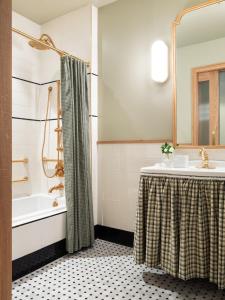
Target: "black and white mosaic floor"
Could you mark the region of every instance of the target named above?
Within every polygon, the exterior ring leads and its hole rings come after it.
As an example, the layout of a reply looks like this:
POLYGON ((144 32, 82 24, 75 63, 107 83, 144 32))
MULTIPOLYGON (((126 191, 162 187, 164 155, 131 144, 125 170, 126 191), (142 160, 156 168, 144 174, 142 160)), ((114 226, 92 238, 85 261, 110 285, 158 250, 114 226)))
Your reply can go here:
POLYGON ((127 247, 122 246, 100 240, 96 240, 94 248, 83 251, 75 255, 66 256, 18 280, 13 283, 13 300, 39 300, 43 299, 48 300, 70 300, 82 300, 86 299, 91 300, 113 300, 111 299, 120 300, 173 300, 178 299, 187 300, 225 300, 225 291, 218 290, 214 285, 210 284, 206 281, 196 280, 186 282, 179 280, 167 275, 161 271, 140 266, 135 265, 132 255, 132 249, 127 247))

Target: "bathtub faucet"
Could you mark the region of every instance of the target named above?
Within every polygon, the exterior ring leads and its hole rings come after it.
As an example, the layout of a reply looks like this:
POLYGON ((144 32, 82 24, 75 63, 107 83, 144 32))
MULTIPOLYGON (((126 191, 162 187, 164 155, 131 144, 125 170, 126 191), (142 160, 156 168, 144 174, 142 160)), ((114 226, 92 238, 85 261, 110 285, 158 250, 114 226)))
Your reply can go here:
POLYGON ((59 184, 54 186, 49 189, 49 193, 51 193, 55 190, 63 190, 64 189, 64 185, 61 183, 59 184))

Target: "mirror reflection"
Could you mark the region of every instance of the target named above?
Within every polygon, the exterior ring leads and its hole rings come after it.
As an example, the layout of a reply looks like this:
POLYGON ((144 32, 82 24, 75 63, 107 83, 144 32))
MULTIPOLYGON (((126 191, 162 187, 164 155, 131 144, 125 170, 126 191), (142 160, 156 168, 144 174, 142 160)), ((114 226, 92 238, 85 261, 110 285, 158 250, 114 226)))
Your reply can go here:
POLYGON ((177 144, 188 145, 202 145, 206 146, 211 145, 225 145, 225 2, 221 2, 191 12, 183 16, 180 23, 176 28, 176 77, 177 107, 176 116, 177 120, 177 144))

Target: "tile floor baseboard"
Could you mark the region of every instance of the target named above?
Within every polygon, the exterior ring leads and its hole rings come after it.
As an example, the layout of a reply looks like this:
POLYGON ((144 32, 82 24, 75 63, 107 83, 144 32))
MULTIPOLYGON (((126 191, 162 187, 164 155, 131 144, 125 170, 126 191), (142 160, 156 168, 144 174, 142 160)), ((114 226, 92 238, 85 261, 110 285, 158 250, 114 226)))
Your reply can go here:
POLYGON ((109 227, 101 225, 96 225, 95 228, 95 238, 99 238, 99 239, 115 243, 121 245, 131 247, 133 247, 134 233, 132 232, 127 231, 119 229, 109 227))
POLYGON ((132 252, 132 248, 97 239, 93 248, 86 249, 73 255, 66 255, 59 259, 18 280, 13 283, 12 298, 14 300, 81 300, 181 300, 225 300, 225 291, 218 290, 216 286, 210 283, 206 280, 195 280, 183 281, 179 279, 171 277, 159 269, 148 268, 143 265, 136 265, 133 258, 132 252))
POLYGON ((32 272, 61 257, 65 255, 66 255, 66 240, 62 240, 60 241, 55 243, 41 249, 22 257, 17 259, 12 262, 12 279, 13 281, 32 272))
MULTIPOLYGON (((12 277, 13 281, 22 277, 30 273, 63 256, 67 253, 66 250, 66 240, 62 240, 58 242, 41 249, 18 259, 14 260, 12 263, 12 277)), ((95 238, 97 238, 119 244, 131 247, 133 246, 133 239, 134 233, 126 231, 112 228, 100 225, 95 225, 95 238)))

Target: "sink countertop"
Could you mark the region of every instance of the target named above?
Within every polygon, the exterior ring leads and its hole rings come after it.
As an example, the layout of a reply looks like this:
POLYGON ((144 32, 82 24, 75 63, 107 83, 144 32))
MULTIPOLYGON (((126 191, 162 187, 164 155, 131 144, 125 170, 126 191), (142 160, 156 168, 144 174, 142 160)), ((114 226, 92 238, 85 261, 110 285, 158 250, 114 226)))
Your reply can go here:
POLYGON ((225 180, 225 161, 209 161, 209 165, 213 166, 215 168, 209 169, 205 169, 198 166, 201 166, 201 161, 190 161, 188 166, 186 167, 181 168, 167 167, 165 166, 161 163, 156 164, 152 166, 146 167, 141 168, 141 173, 148 174, 156 174, 179 175, 183 176, 185 175, 190 176, 211 177, 223 177, 225 180))

